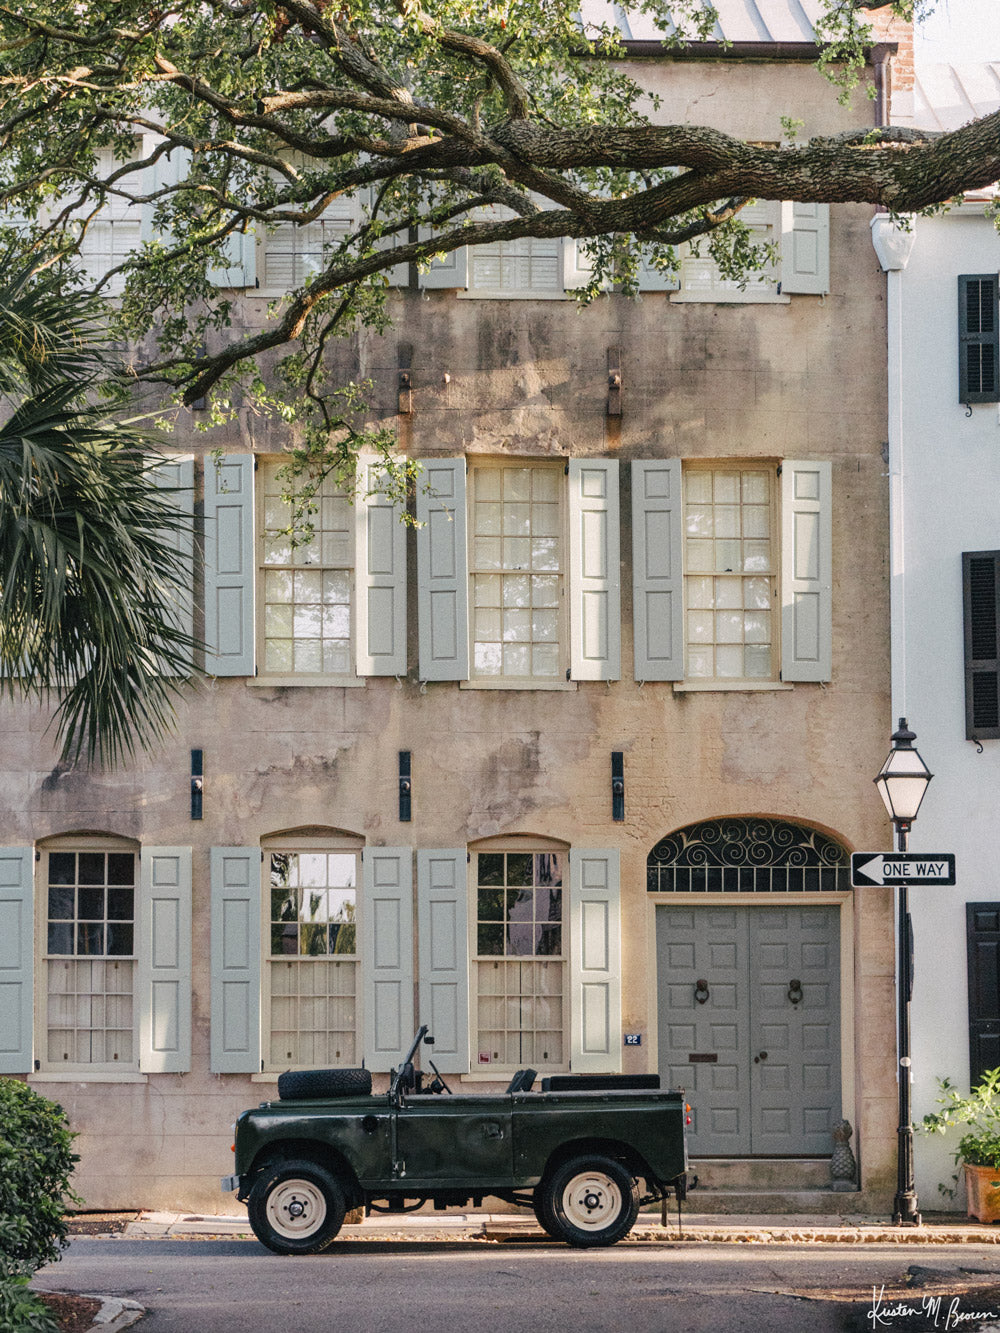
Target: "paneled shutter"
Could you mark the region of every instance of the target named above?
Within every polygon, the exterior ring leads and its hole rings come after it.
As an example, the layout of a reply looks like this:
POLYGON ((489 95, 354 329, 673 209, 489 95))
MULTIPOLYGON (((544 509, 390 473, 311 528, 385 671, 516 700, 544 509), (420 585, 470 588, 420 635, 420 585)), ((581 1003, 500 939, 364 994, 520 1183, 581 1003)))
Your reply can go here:
MULTIPOLYGON (((418 284, 421 288, 432 289, 469 289, 469 248, 462 246, 440 257, 432 260, 429 269, 418 273, 418 284)), ((419 229, 419 236, 422 241, 432 238, 433 232, 424 226, 419 229)))
POLYGON ((998 314, 998 274, 978 275, 962 275, 958 276, 959 370, 959 399, 961 403, 1000 402, 1000 318, 998 314))
POLYGON ((591 281, 593 274, 593 262, 589 254, 582 248, 587 242, 564 236, 562 243, 562 284, 564 289, 569 290, 584 287, 591 281))
POLYGON ((420 524, 417 534, 419 640, 419 672, 421 680, 466 680, 469 675, 469 635, 466 470, 465 458, 425 460, 417 486, 417 517, 420 524))
POLYGON ((619 850, 572 849, 570 853, 570 899, 569 928, 571 1039, 571 1071, 576 1073, 620 1071, 621 1057, 620 896, 619 850))
POLYGON ((179 594, 165 609, 165 616, 176 628, 189 637, 193 636, 194 502, 194 465, 192 457, 165 458, 157 463, 152 472, 158 486, 169 493, 169 500, 183 521, 183 526, 161 533, 163 540, 182 557, 187 575, 187 586, 183 594, 179 594))
MULTIPOLYGON (((163 154, 144 170, 143 188, 146 195, 150 196, 176 185, 189 174, 191 163, 191 153, 187 148, 175 147, 163 154)), ((165 199, 152 199, 142 205, 140 228, 141 240, 146 243, 158 242, 162 246, 170 245, 171 233, 160 224, 156 217, 157 208, 165 199)), ((143 135, 143 156, 147 157, 160 144, 164 142, 162 136, 150 133, 143 135)))
POLYGON ((787 294, 825 294, 829 292, 829 204, 784 201, 781 205, 781 292, 787 294))
POLYGON ((192 851, 190 847, 143 847, 141 854, 138 957, 139 1067, 143 1073, 183 1073, 191 1068, 192 851))
POLYGON ((640 259, 638 277, 638 291, 657 291, 670 292, 679 290, 680 286, 679 272, 667 273, 653 266, 642 247, 640 247, 640 259))
POLYGON ((617 459, 570 460, 569 464, 571 677, 577 680, 616 680, 620 678, 620 584, 619 469, 617 459))
POLYGON ((964 552, 962 556, 963 581, 966 737, 975 740, 1000 738, 1000 551, 964 552))
POLYGON ((443 1073, 467 1073, 469 1069, 469 972, 467 854, 465 849, 417 851, 418 938, 419 942, 419 1023, 428 1025, 430 1034, 436 1039, 430 1056, 443 1073))
POLYGON ((636 680, 674 681, 684 679, 684 626, 682 570, 683 554, 683 516, 681 459, 633 460, 632 475, 634 668, 636 680))
POLYGON ((34 853, 31 847, 0 847, 0 1074, 28 1074, 33 1069, 33 1043, 32 1039, 34 938, 33 921, 33 879, 34 853))
POLYGON ((220 676, 252 676, 254 672, 254 548, 253 493, 254 461, 252 455, 224 455, 218 462, 207 459, 205 471, 205 668, 208 674, 220 676))
POLYGON ((216 847, 211 849, 211 1038, 210 1069, 216 1073, 255 1073, 261 1070, 261 853, 259 847, 216 847))
POLYGON ((782 618, 781 677, 783 681, 830 681, 832 666, 832 485, 830 462, 804 462, 784 460, 781 470, 781 509, 782 543, 781 582, 782 618))
POLYGON ((207 273, 208 281, 221 288, 255 288, 257 284, 256 265, 257 238, 255 231, 251 229, 245 232, 237 231, 232 232, 225 238, 224 249, 227 262, 223 265, 209 267, 207 273))
POLYGON ((360 494, 355 505, 357 549, 356 565, 357 609, 357 674, 375 676, 404 675, 407 669, 406 564, 406 531, 400 507, 379 490, 382 479, 372 458, 359 459, 360 494))
POLYGON ((413 964, 412 850, 408 848, 366 847, 363 853, 363 910, 361 915, 362 955, 362 984, 364 999, 364 1055, 366 1067, 375 1072, 386 1072, 403 1059, 414 1033, 413 964))

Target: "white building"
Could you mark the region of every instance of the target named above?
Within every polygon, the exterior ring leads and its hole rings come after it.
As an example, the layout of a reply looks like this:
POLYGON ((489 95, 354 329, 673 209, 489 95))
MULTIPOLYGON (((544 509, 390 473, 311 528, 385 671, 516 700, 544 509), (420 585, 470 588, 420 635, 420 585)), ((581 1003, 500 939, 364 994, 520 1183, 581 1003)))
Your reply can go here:
MULTIPOLYGON (((885 214, 872 221, 876 252, 888 273, 889 445, 892 515, 892 721, 905 716, 934 778, 910 837, 910 851, 956 853, 957 886, 910 889, 910 907, 914 937, 914 984, 911 1011, 914 1124, 935 1108, 938 1078, 947 1076, 963 1088, 1000 1063, 1000 826, 1000 750, 998 612, 1000 605, 1000 363, 998 359, 1000 236, 986 212, 993 194, 970 195, 943 216, 917 218, 909 232, 893 226, 885 214)), ((951 129, 1000 106, 1000 65, 918 69, 913 122, 926 128, 951 129)), ((962 1196, 939 1192, 954 1187, 953 1141, 915 1135, 916 1185, 922 1210, 962 1207, 962 1196)))

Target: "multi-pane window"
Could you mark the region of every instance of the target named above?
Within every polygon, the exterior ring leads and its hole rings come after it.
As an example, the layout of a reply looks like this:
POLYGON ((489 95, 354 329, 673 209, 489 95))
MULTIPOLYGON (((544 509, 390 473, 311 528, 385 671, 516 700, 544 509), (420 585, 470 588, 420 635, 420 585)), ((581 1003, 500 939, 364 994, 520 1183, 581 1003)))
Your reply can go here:
MULTIPOLYGON (((130 254, 140 248, 141 238, 140 208, 118 195, 110 194, 93 217, 85 218, 89 210, 82 211, 81 223, 86 219, 86 230, 81 238, 79 261, 90 282, 97 282, 112 269, 122 264, 130 254)), ((123 164, 114 157, 111 148, 97 149, 95 168, 96 176, 107 178, 123 164)), ((120 295, 124 289, 124 274, 118 274, 103 288, 105 295, 120 295)), ((134 173, 123 178, 121 188, 136 194, 142 188, 140 175, 134 173)))
POLYGON ((47 857, 46 914, 46 1062, 51 1069, 60 1065, 132 1065, 136 1059, 134 990, 135 982, 136 858, 132 852, 97 850, 52 850, 47 857))
POLYGON ((684 540, 687 677, 694 680, 771 680, 776 674, 776 619, 774 604, 778 568, 773 507, 772 469, 733 466, 715 469, 689 468, 684 471, 684 540))
POLYGON ((508 296, 522 293, 533 295, 544 293, 563 295, 561 245, 560 239, 527 237, 472 247, 470 251, 470 291, 481 295, 487 293, 508 296))
POLYGON ((316 493, 308 531, 300 521, 293 522, 292 502, 283 498, 289 484, 280 477, 281 462, 261 464, 259 485, 262 541, 259 608, 263 674, 279 676, 346 676, 352 673, 352 582, 354 558, 354 511, 347 495, 327 478, 316 493))
POLYGON ((267 952, 269 1014, 269 1063, 272 1068, 314 1064, 349 1065, 357 1064, 357 958, 358 854, 353 851, 273 851, 269 853, 267 952))
POLYGON ((472 654, 474 678, 558 680, 564 673, 563 592, 564 562, 563 465, 513 463, 498 465, 477 465, 472 471, 470 563, 472 602, 472 654))
POLYGON ((563 881, 564 855, 548 851, 479 852, 476 881, 477 1062, 479 1066, 532 1067, 539 1069, 566 1065, 568 1056, 565 1033, 565 937, 563 881))

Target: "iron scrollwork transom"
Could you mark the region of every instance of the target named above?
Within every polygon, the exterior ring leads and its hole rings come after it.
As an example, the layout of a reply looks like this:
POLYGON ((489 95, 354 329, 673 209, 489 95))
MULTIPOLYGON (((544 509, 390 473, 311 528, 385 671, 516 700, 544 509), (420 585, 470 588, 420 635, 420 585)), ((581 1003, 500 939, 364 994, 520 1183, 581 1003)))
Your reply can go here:
POLYGON ((785 821, 762 818, 733 818, 692 824, 662 839, 650 852, 647 862, 647 890, 651 892, 793 892, 838 891, 850 888, 850 854, 841 844, 817 830, 785 821))

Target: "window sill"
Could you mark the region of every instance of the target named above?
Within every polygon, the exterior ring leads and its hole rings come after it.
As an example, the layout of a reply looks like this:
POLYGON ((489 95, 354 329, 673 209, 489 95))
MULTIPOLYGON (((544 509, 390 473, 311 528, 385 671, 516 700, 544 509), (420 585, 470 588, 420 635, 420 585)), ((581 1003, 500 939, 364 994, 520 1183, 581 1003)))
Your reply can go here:
MULTIPOLYGON (((461 1083, 509 1082, 519 1067, 515 1066, 502 1067, 496 1066, 489 1072, 478 1070, 458 1076, 461 1083)), ((548 1067, 543 1071, 537 1071, 535 1090, 539 1087, 541 1078, 553 1075, 564 1075, 570 1072, 568 1067, 548 1067)))
POLYGON ((574 681, 554 680, 550 681, 529 679, 498 679, 490 678, 465 680, 459 682, 459 689, 542 691, 558 691, 569 692, 577 690, 578 682, 574 681))
POLYGON ((723 681, 708 680, 704 681, 685 681, 673 682, 674 692, 750 692, 773 691, 789 691, 794 688, 793 684, 780 681, 723 681))
POLYGON ((506 290, 476 289, 457 289, 458 299, 521 300, 555 300, 564 301, 572 299, 567 291, 561 291, 506 290))
POLYGON ((144 1084, 148 1082, 148 1076, 137 1071, 92 1069, 82 1068, 74 1072, 63 1070, 56 1072, 39 1071, 28 1074, 28 1084, 63 1083, 101 1083, 144 1084))
POLYGON ((725 304, 742 305, 765 304, 791 304, 790 296, 777 293, 739 293, 733 294, 715 293, 707 294, 672 292, 669 298, 672 303, 684 303, 714 305, 725 304))
POLYGON ((290 675, 259 675, 245 678, 247 686, 253 688, 283 688, 287 687, 330 688, 348 688, 365 687, 367 677, 350 677, 290 675))
POLYGON ((250 1083, 271 1084, 276 1085, 279 1077, 279 1072, 264 1071, 266 1072, 256 1073, 250 1075, 250 1083))

